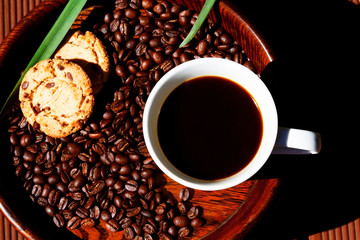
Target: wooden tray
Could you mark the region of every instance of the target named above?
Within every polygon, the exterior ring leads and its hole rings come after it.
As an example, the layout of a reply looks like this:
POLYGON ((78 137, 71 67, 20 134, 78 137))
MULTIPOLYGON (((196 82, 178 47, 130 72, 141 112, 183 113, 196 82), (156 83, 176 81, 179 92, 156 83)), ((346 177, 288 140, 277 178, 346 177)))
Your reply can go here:
MULTIPOLYGON (((204 216, 207 224, 194 232, 191 239, 238 239, 244 235, 256 221, 271 200, 279 183, 278 179, 260 179, 258 180, 250 180, 230 189, 212 192, 196 191, 192 200, 193 204, 202 206, 204 210, 204 216)), ((14 55, 21 53, 27 56, 32 56, 32 50, 17 48, 22 43, 33 40, 34 36, 30 36, 33 31, 39 31, 43 33, 52 25, 43 23, 46 18, 50 23, 65 4, 66 0, 45 0, 16 26, 0 46, 0 72, 11 79, 17 80, 15 72, 19 72, 28 62, 26 58, 18 62, 17 66, 13 66, 14 55)), ((258 70, 259 74, 273 59, 271 52, 266 44, 251 26, 228 1, 220 1, 219 6, 211 14, 211 19, 220 21, 225 29, 238 41, 258 70)), ((30 239, 45 239, 49 236, 53 239, 65 239, 59 235, 52 233, 52 226, 39 233, 39 227, 34 226, 26 210, 19 213, 18 205, 23 203, 8 192, 9 185, 4 183, 4 179, 0 179, 2 185, 0 189, 0 207, 4 214, 24 236, 30 239)), ((91 229, 76 229, 71 232, 83 239, 122 239, 122 232, 112 233, 107 230, 103 222, 98 226, 91 229)), ((172 2, 180 3, 192 9, 199 11, 203 5, 204 0, 198 2, 181 0, 173 0, 172 2)), ((165 188, 177 196, 182 186, 167 178, 168 183, 165 188)), ((77 28, 87 17, 94 8, 90 7, 79 17, 73 28, 77 28)), ((13 169, 4 167, 3 169, 8 169, 6 176, 13 174, 13 169)), ((43 221, 53 222, 49 217, 44 216, 43 221)), ((40 210, 35 207, 31 211, 40 210)), ((56 229, 56 233, 64 230, 56 229)))

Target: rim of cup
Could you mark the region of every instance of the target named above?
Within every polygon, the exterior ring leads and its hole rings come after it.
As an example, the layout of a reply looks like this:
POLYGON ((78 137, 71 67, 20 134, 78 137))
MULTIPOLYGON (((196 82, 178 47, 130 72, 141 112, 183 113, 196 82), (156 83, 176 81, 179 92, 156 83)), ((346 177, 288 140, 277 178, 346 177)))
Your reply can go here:
POLYGON ((265 163, 273 150, 278 130, 278 121, 276 107, 271 94, 264 83, 257 75, 247 68, 240 64, 229 60, 217 58, 201 58, 188 61, 175 67, 165 74, 155 85, 148 98, 145 106, 143 118, 143 131, 145 142, 151 156, 160 169, 171 178, 177 182, 188 187, 201 190, 219 190, 235 186, 247 180, 257 172, 265 163), (182 83, 200 76, 219 76, 233 81, 245 88, 252 96, 259 108, 262 116, 263 124, 263 136, 257 154, 246 167, 237 173, 226 178, 215 180, 202 180, 187 175, 178 170, 166 157, 161 148, 157 135, 157 121, 163 104, 170 93, 178 86, 182 83))

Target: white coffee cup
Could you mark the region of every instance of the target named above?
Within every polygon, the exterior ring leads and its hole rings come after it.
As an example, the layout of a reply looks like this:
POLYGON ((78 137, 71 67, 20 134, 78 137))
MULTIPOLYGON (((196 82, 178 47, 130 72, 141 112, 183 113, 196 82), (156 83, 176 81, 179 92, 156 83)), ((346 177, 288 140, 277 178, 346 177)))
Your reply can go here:
POLYGON ((229 60, 217 58, 202 58, 186 62, 174 68, 164 75, 155 86, 150 94, 145 106, 143 118, 143 131, 145 142, 151 156, 160 169, 172 179, 181 184, 191 188, 203 190, 218 190, 228 188, 244 182, 256 173, 265 163, 271 154, 315 154, 319 152, 321 148, 321 139, 319 134, 314 132, 289 128, 284 128, 278 127, 278 119, 277 112, 274 101, 267 87, 257 75, 242 65, 229 60), (263 122, 263 134, 259 149, 252 161, 243 169, 237 173, 227 178, 215 180, 202 180, 187 175, 177 169, 167 158, 162 150, 158 137, 158 118, 162 107, 165 101, 171 92, 182 83, 186 81, 201 76, 219 76, 236 82, 248 91, 256 102, 261 113, 263 122))

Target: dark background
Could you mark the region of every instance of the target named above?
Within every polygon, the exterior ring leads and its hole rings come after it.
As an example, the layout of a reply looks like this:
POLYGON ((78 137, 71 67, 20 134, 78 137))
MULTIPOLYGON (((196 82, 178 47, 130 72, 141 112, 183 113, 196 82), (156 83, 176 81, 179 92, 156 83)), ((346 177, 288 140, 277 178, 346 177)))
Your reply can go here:
POLYGON ((250 19, 257 30, 266 39, 276 55, 276 59, 265 71, 262 77, 273 93, 279 113, 279 122, 280 126, 312 130, 321 133, 323 143, 321 153, 313 156, 272 156, 266 165, 254 178, 280 178, 281 184, 273 201, 258 223, 250 232, 247 239, 308 239, 309 235, 343 225, 360 217, 359 172, 359 111, 360 77, 359 73, 360 63, 360 7, 344 0, 328 1, 270 1, 266 0, 248 1, 231 0, 249 20, 250 19))

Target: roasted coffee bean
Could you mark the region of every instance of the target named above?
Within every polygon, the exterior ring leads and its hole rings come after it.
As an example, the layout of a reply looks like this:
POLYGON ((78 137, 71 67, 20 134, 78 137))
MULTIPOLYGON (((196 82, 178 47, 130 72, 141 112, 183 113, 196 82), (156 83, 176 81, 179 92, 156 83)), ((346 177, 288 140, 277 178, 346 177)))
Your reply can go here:
POLYGON ((60 198, 58 205, 57 205, 59 210, 62 211, 60 210, 65 210, 67 208, 69 200, 68 199, 66 196, 64 196, 60 198))
POLYGON ((232 40, 232 36, 231 38, 230 34, 226 33, 223 33, 220 38, 222 44, 230 44, 232 40))
POLYGON ((178 227, 185 227, 189 225, 189 220, 186 216, 182 215, 178 215, 180 216, 176 216, 173 220, 174 225, 178 227))
POLYGON ((134 207, 136 208, 131 208, 127 209, 126 216, 129 217, 133 217, 137 215, 141 212, 141 207, 134 207))
POLYGON ((125 78, 128 76, 128 71, 126 67, 122 65, 117 65, 115 69, 116 74, 120 77, 125 78))
POLYGON ((50 205, 46 205, 45 209, 46 213, 50 216, 54 216, 56 213, 56 211, 54 207, 50 205))
POLYGON ((72 230, 78 228, 80 226, 81 222, 81 221, 80 217, 76 216, 74 216, 68 221, 67 226, 68 228, 72 230))
POLYGON ((191 198, 191 193, 190 189, 186 188, 182 188, 179 193, 179 197, 182 201, 186 202, 187 201, 191 198))
POLYGON ((65 220, 70 220, 73 216, 74 215, 72 211, 70 210, 64 210, 63 209, 62 214, 65 220))
POLYGON ((120 21, 117 19, 115 19, 111 21, 109 25, 109 28, 111 32, 114 32, 118 30, 120 25, 120 21))
POLYGON ((136 48, 138 41, 137 43, 137 39, 133 38, 129 39, 125 44, 125 47, 128 49, 135 49, 135 46, 136 48))
POLYGON ((191 220, 190 225, 190 226, 195 228, 203 226, 204 222, 205 221, 201 218, 195 218, 191 220))
POLYGON ((203 41, 200 41, 197 47, 197 54, 199 55, 203 55, 207 53, 208 46, 208 42, 205 40, 201 40, 203 41))
POLYGON ((94 207, 90 209, 89 213, 90 217, 96 220, 100 218, 100 208, 98 206, 94 206, 94 207))
POLYGON ((148 192, 148 186, 145 184, 141 184, 138 190, 138 194, 141 196, 145 196, 148 192))
POLYGON ((155 1, 153 0, 143 0, 142 3, 142 7, 145 9, 152 9, 154 7, 155 3, 155 1))
POLYGON ((94 167, 90 169, 89 176, 89 180, 92 181, 96 181, 100 179, 101 175, 101 168, 99 167, 94 167))
POLYGON ((61 193, 66 194, 68 191, 67 185, 63 182, 58 182, 56 185, 56 187, 61 193))
POLYGON ((109 29, 109 25, 106 23, 104 23, 104 25, 103 23, 99 29, 99 31, 103 33, 104 35, 108 33, 109 29))
POLYGON ((153 7, 153 11, 158 14, 160 15, 161 13, 165 12, 166 9, 165 8, 163 4, 159 3, 157 4, 153 7))
POLYGON ((17 134, 13 133, 11 133, 10 136, 10 144, 15 146, 19 144, 19 140, 17 134))
POLYGON ((82 219, 80 225, 81 223, 81 227, 87 228, 91 228, 95 226, 95 224, 96 224, 94 219, 92 218, 84 218, 86 219, 82 219))
POLYGON ((183 63, 192 59, 191 55, 187 53, 183 53, 180 55, 180 59, 181 63, 183 63))
POLYGON ((149 169, 143 169, 140 174, 143 179, 149 179, 153 174, 153 170, 149 169))
POLYGON ((128 227, 124 229, 124 235, 125 239, 132 239, 136 236, 135 235, 134 231, 132 227, 128 227))
MULTIPOLYGON (((29 134, 26 134, 22 136, 20 140, 20 145, 24 147, 31 145, 34 141, 35 140, 34 136, 29 134)), ((12 144, 15 145, 17 144, 12 144)))
POLYGON ((21 157, 23 153, 24 152, 22 147, 18 145, 14 147, 14 151, 13 152, 14 156, 19 157, 21 157))
POLYGON ((59 175, 60 175, 60 178, 63 183, 68 184, 70 181, 70 177, 69 177, 68 173, 67 173, 63 171, 61 171, 59 175))
POLYGON ((160 69, 162 69, 164 73, 165 73, 171 70, 175 65, 173 61, 171 60, 167 60, 165 61, 160 65, 160 69))
POLYGON ((191 230, 189 227, 183 227, 179 229, 178 233, 179 237, 186 237, 190 234, 191 230))
POLYGON ((189 219, 193 219, 199 216, 200 212, 201 212, 200 208, 196 206, 193 206, 189 211, 187 214, 187 216, 189 219))
POLYGON ((161 221, 159 224, 159 231, 166 233, 168 232, 169 226, 168 222, 166 221, 161 221))
POLYGON ((115 217, 117 214, 117 209, 115 205, 110 205, 112 206, 109 206, 108 210, 110 213, 112 218, 116 218, 115 217))
POLYGON ((170 227, 169 225, 168 232, 169 234, 175 237, 178 235, 178 230, 176 226, 175 225, 171 225, 170 227))
POLYGON ((126 0, 116 0, 115 5, 116 8, 119 9, 124 9, 128 7, 128 1, 126 0))
POLYGON ((188 209, 187 205, 183 202, 179 202, 177 206, 178 209, 181 214, 187 214, 188 210, 188 209))
POLYGON ((81 146, 80 148, 79 144, 75 143, 68 143, 67 148, 66 148, 69 153, 75 156, 78 156, 76 155, 80 154, 81 150, 81 146))
POLYGON ((110 219, 106 224, 107 229, 108 229, 112 232, 116 232, 120 230, 120 224, 114 219, 110 219))
POLYGON ((137 36, 141 35, 144 31, 144 27, 141 25, 136 25, 134 31, 134 35, 137 36))
POLYGON ((158 214, 164 214, 166 212, 167 206, 166 208, 166 203, 161 203, 156 207, 155 212, 158 214))
POLYGON ((124 184, 122 180, 120 179, 119 178, 113 186, 114 190, 118 191, 119 193, 123 188, 124 184))
POLYGON ((76 209, 75 214, 81 218, 85 218, 89 216, 89 211, 84 207, 78 207, 80 208, 76 209))
POLYGON ((90 209, 95 203, 96 201, 96 197, 94 196, 92 196, 88 198, 84 206, 86 209, 90 209))
POLYGON ((60 213, 56 214, 53 216, 53 220, 56 226, 60 228, 61 228, 65 225, 65 221, 64 217, 60 214, 58 214, 60 213))
POLYGON ((48 203, 47 199, 43 197, 39 197, 37 200, 38 205, 41 205, 39 206, 45 207, 48 203))
POLYGON ((79 207, 80 203, 79 201, 70 201, 68 205, 68 209, 72 211, 74 211, 79 207))
POLYGON ((119 171, 120 174, 123 175, 127 175, 131 173, 131 169, 130 165, 126 164, 128 165, 125 165, 121 166, 120 170, 119 171))
POLYGON ((175 212, 173 208, 171 208, 171 210, 170 208, 166 214, 167 215, 167 219, 172 220, 173 220, 175 216, 175 212))
POLYGON ((166 220, 166 215, 164 214, 160 214, 156 215, 154 219, 158 222, 160 222, 166 220))
POLYGON ((152 225, 147 223, 147 224, 144 225, 143 230, 145 232, 149 234, 154 234, 156 231, 155 227, 152 225))
POLYGON ((100 217, 103 221, 107 221, 111 219, 112 218, 110 212, 107 210, 102 210, 101 213, 100 217))
POLYGON ((93 139, 101 139, 99 138, 103 137, 103 133, 99 132, 94 132, 96 133, 89 133, 88 136, 93 139))
POLYGON ((88 189, 87 188, 89 194, 91 195, 95 195, 102 191, 106 184, 105 183, 103 180, 99 180, 95 181, 92 185, 90 185, 88 189))
POLYGON ((125 229, 126 228, 132 225, 133 221, 130 219, 132 218, 126 217, 122 219, 121 219, 119 223, 121 226, 121 228, 125 229))
POLYGON ((125 184, 126 191, 127 190, 133 192, 137 191, 138 189, 138 183, 134 180, 128 180, 125 184))
MULTIPOLYGON (((55 174, 53 174, 49 176, 48 177, 47 179, 49 183, 53 185, 57 184, 60 179, 59 175, 55 174)), ((38 174, 37 176, 39 176, 38 174)))
POLYGON ((158 64, 162 64, 164 60, 164 59, 163 55, 159 52, 155 51, 151 51, 150 55, 153 60, 158 64))
MULTIPOLYGON (((97 154, 101 155, 105 154, 106 150, 106 146, 103 143, 99 142, 97 143, 92 145, 92 150, 96 152, 97 154)), ((116 103, 111 105, 113 109, 122 108, 121 103, 116 103)))
POLYGON ((120 24, 119 29, 121 34, 126 37, 129 36, 130 36, 131 32, 130 34, 130 28, 131 28, 129 23, 127 22, 120 22, 120 24))
POLYGON ((151 69, 151 68, 153 65, 153 60, 149 59, 146 59, 142 61, 141 64, 141 69, 143 70, 147 70, 151 69))
POLYGON ((36 155, 35 154, 28 151, 25 151, 23 154, 23 160, 25 161, 32 162, 36 159, 36 155))
POLYGON ((143 209, 142 211, 141 209, 141 214, 146 217, 148 218, 152 218, 153 216, 153 212, 149 210, 143 209))
POLYGON ((79 174, 72 182, 74 186, 74 187, 79 188, 80 188, 85 185, 86 181, 86 177, 81 174, 79 174))
POLYGON ((34 197, 39 197, 41 195, 42 191, 42 186, 38 184, 34 184, 36 185, 33 185, 32 190, 32 192, 31 192, 34 197))
POLYGON ((131 8, 126 8, 124 12, 126 17, 130 19, 134 19, 138 17, 139 13, 140 12, 136 10, 131 8))
POLYGON ((112 19, 112 14, 111 13, 107 13, 106 15, 105 13, 104 20, 105 23, 110 23, 112 19))
POLYGON ((52 190, 51 190, 49 194, 48 199, 49 204, 53 206, 57 204, 59 202, 60 198, 60 192, 54 189, 52 190))
POLYGON ((174 207, 176 207, 177 203, 176 198, 171 195, 169 196, 168 197, 166 202, 171 206, 174 207))

